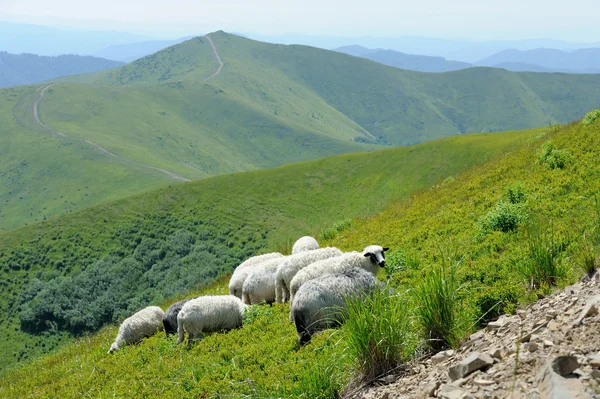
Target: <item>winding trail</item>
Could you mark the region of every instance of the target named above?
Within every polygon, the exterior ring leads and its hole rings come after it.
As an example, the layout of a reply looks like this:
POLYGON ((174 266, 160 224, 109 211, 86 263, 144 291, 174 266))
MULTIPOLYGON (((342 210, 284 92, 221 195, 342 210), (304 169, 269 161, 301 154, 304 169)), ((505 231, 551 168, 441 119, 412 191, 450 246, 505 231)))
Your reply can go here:
MULTIPOLYGON (((86 139, 81 139, 81 140, 103 153, 126 163, 161 172, 167 175, 171 178, 175 180, 187 182, 191 180, 177 175, 167 170, 138 162, 119 156, 96 144, 86 139)), ((43 98, 46 91, 50 88, 58 84, 57 82, 46 86, 40 86, 35 90, 39 92, 39 96, 33 103, 33 115, 35 122, 48 131, 53 135, 57 137, 68 138, 78 140, 80 139, 67 135, 54 129, 42 122, 39 118, 39 103, 43 98)))
POLYGON ((224 65, 218 53, 215 45, 210 36, 206 35, 205 37, 206 37, 210 44, 212 48, 213 52, 214 55, 219 64, 219 66, 216 72, 212 75, 205 79, 204 80, 205 82, 211 79, 220 74, 221 71, 224 65))

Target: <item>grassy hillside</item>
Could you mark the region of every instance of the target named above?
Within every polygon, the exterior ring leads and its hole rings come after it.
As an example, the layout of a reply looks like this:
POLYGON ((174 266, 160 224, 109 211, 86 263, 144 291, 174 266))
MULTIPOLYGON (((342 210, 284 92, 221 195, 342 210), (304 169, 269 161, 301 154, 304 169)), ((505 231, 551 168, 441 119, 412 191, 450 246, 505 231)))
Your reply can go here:
MULTIPOLYGON (((599 75, 521 74, 487 68, 477 68, 450 73, 432 74, 400 70, 343 54, 309 47, 267 44, 219 32, 210 35, 224 64, 220 73, 209 80, 219 65, 206 36, 192 39, 116 69, 61 79, 45 90, 19 88, 14 91, 0 90, 3 140, 11 140, 11 154, 17 157, 10 165, 23 161, 21 154, 28 154, 27 140, 42 133, 52 133, 55 137, 43 137, 51 147, 40 148, 41 156, 27 163, 30 174, 58 173, 65 181, 63 197, 46 194, 47 184, 29 180, 27 196, 18 195, 16 190, 0 188, 0 195, 7 200, 0 223, 0 230, 6 230, 89 205, 177 182, 221 174, 265 168, 342 153, 379 149, 384 145, 405 145, 468 132, 509 130, 548 125, 581 117, 586 111, 600 104, 599 75), (84 158, 92 152, 97 162, 92 170, 87 163, 66 163, 60 172, 46 166, 61 164, 64 154, 52 148, 69 146, 74 156, 84 158), (130 185, 105 183, 120 180, 113 168, 135 177, 130 185), (50 128, 43 128, 32 119, 36 103, 40 121, 50 128), (79 190, 87 186, 84 196, 79 190), (41 203, 49 198, 49 206, 41 203)), ((0 170, 14 178, 13 165, 0 170)))
MULTIPOLYGON (((463 315, 473 321, 511 309, 537 292, 547 292, 555 284, 566 284, 582 274, 587 258, 597 263, 600 219, 598 196, 600 192, 600 170, 597 160, 600 155, 600 124, 577 124, 530 136, 525 145, 483 165, 477 166, 387 207, 377 215, 359 219, 332 235, 327 243, 354 250, 372 241, 392 246, 386 268, 390 283, 397 288, 411 287, 406 298, 411 314, 419 309, 412 292, 419 290, 423 280, 442 263, 455 269, 460 282, 459 300, 463 302, 463 315), (546 253, 555 270, 543 280, 538 272, 547 262, 539 263, 538 253, 546 253)), ((175 345, 175 339, 159 335, 109 357, 105 353, 118 327, 105 328, 97 335, 85 338, 21 369, 5 375, 0 385, 4 397, 49 397, 59 392, 64 397, 88 395, 99 397, 126 396, 164 397, 297 397, 301 394, 313 397, 332 397, 353 373, 355 362, 348 355, 349 329, 325 333, 304 348, 297 349, 293 328, 287 319, 287 306, 254 308, 241 330, 210 336, 191 348, 175 345)), ((225 279, 204 292, 225 292, 225 279)), ((337 190, 346 194, 358 190, 337 190)), ((417 335, 418 325, 411 325, 417 335)))
POLYGON ((49 350, 58 343, 48 342, 59 333, 66 337, 94 331, 107 322, 118 321, 129 312, 148 303, 156 303, 192 288, 204 285, 221 273, 230 271, 242 258, 269 249, 289 249, 293 240, 303 234, 319 235, 320 231, 351 218, 375 214, 392 201, 397 201, 468 168, 512 150, 547 129, 482 135, 469 135, 426 143, 413 147, 391 149, 370 153, 349 154, 259 171, 220 176, 175 186, 95 207, 8 232, 0 234, 0 263, 3 275, 0 305, 6 316, 0 323, 0 364, 2 368, 49 350))

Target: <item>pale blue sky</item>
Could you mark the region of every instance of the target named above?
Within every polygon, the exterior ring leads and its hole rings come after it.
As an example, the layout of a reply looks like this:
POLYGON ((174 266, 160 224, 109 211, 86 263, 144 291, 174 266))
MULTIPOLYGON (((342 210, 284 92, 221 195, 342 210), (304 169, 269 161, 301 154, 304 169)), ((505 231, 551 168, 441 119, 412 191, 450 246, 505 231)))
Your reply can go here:
POLYGON ((393 36, 412 35, 449 38, 496 39, 549 38, 593 42, 600 41, 600 8, 598 0, 495 0, 423 0, 419 1, 377 0, 304 0, 300 1, 278 0, 211 0, 105 0, 92 2, 87 0, 0 0, 0 20, 56 26, 117 30, 164 36, 179 36, 223 29, 230 32, 248 32, 264 34, 303 33, 319 35, 370 36, 393 36))

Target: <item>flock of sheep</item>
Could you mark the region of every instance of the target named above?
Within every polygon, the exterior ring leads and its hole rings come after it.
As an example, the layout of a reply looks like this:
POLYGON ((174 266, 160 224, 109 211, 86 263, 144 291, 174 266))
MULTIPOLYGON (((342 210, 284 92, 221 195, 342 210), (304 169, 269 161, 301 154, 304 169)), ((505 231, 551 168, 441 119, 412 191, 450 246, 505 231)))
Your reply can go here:
POLYGON ((314 238, 305 235, 294 244, 291 255, 285 256, 280 253, 270 253, 251 257, 238 266, 230 279, 229 288, 230 295, 211 295, 183 300, 172 305, 164 312, 158 306, 150 306, 127 318, 121 325, 117 336, 108 353, 116 351, 124 345, 138 343, 144 338, 164 329, 167 335, 178 333, 178 343, 183 342, 185 333, 188 333, 188 343, 201 339, 203 333, 225 331, 241 327, 244 312, 248 305, 291 302, 290 320, 294 322, 301 345, 306 344, 316 332, 336 326, 342 321, 347 298, 366 295, 379 285, 376 276, 380 268, 385 267, 385 249, 377 245, 369 245, 361 252, 351 252, 345 253, 334 247, 321 248, 314 238))

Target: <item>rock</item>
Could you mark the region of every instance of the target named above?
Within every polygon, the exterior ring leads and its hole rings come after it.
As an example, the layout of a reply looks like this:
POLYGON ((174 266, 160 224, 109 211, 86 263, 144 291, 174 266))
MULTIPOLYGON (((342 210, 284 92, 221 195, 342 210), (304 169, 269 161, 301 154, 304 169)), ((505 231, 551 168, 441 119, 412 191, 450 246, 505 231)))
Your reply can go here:
POLYGON ((429 383, 419 384, 419 389, 421 393, 418 397, 425 397, 425 398, 434 396, 436 390, 440 387, 441 383, 439 381, 435 381, 429 383))
POLYGON ((585 392, 585 387, 579 379, 575 378, 566 378, 553 371, 555 369, 554 364, 556 359, 543 368, 540 378, 541 397, 545 399, 565 399, 569 398, 578 399, 586 399, 591 397, 585 392))
POLYGON ((479 379, 474 379, 473 382, 474 385, 481 386, 489 386, 495 384, 495 382, 491 380, 479 379))
POLYGON ((527 349, 532 353, 535 352, 539 349, 539 345, 535 342, 531 342, 531 344, 530 342, 527 349))
POLYGON ((591 367, 596 368, 600 368, 600 353, 598 353, 594 355, 588 357, 588 363, 591 367))
POLYGON ((500 348, 494 346, 490 348, 487 353, 493 358, 498 359, 502 359, 502 353, 500 349, 500 348))
POLYGON ((547 326, 550 331, 555 332, 559 330, 560 326, 560 325, 558 322, 554 321, 549 321, 548 325, 547 326))
POLYGON ((461 388, 447 384, 445 384, 440 386, 439 390, 437 392, 437 397, 445 399, 463 399, 464 395, 469 393, 467 391, 461 388))
POLYGON ((582 311, 579 316, 573 324, 575 326, 581 325, 586 317, 589 317, 594 316, 598 314, 598 309, 596 305, 592 303, 587 305, 586 306, 582 311))
POLYGON ((540 336, 536 334, 532 334, 529 340, 531 342, 535 342, 540 340, 541 339, 540 336))
POLYGON ((450 367, 448 374, 452 381, 462 378, 477 370, 490 366, 494 363, 492 357, 486 354, 482 354, 478 352, 474 352, 460 362, 450 367))
POLYGON ((596 369, 593 369, 590 374, 591 377, 595 379, 600 379, 600 370, 596 369))
POLYGON ((485 333, 481 330, 475 333, 471 334, 469 340, 472 341, 474 341, 483 338, 484 334, 485 333))
POLYGON ((435 365, 440 363, 448 359, 450 357, 445 351, 443 352, 439 352, 437 353, 433 356, 431 358, 432 365, 435 365))
POLYGON ((561 376, 566 376, 572 374, 579 366, 579 362, 575 356, 558 356, 551 362, 551 366, 552 370, 561 376))
POLYGON ((554 345, 554 343, 552 341, 548 340, 544 340, 543 343, 544 347, 553 347, 554 345))
POLYGON ((499 320, 492 322, 488 323, 487 326, 488 330, 496 330, 502 328, 505 324, 503 320, 499 319, 499 320))

